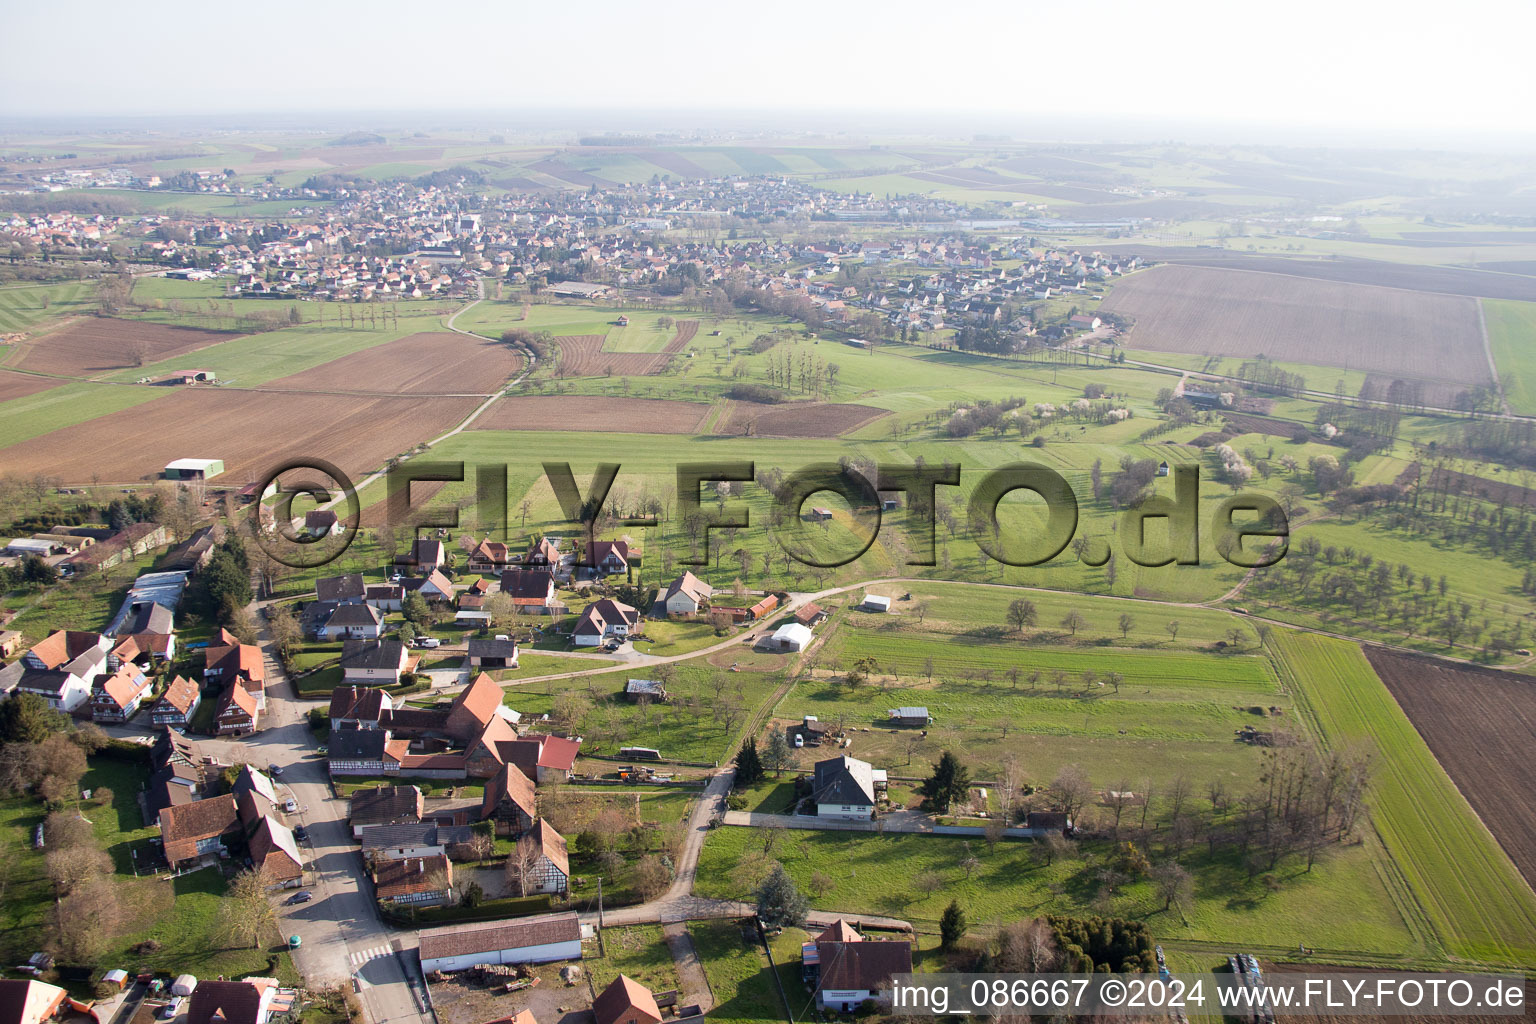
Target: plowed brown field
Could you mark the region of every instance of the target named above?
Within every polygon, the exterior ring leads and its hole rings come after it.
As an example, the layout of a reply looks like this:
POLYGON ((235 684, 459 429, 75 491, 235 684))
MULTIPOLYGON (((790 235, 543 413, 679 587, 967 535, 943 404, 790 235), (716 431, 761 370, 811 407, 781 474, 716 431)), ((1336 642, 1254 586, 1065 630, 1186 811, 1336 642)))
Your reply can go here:
POLYGON ((523 357, 501 342, 450 332, 432 332, 415 334, 338 359, 285 378, 267 383, 264 388, 342 392, 436 395, 492 394, 523 368, 523 357))
POLYGON ((611 374, 617 376, 637 376, 658 374, 673 355, 683 350, 696 334, 699 326, 698 322, 693 320, 677 321, 675 335, 659 353, 621 353, 603 352, 606 335, 561 336, 555 339, 560 347, 560 370, 564 376, 595 376, 611 374))
POLYGON ((1536 807, 1530 796, 1536 789, 1536 766, 1530 751, 1531 736, 1536 733, 1536 679, 1491 669, 1468 666, 1367 646, 1365 655, 1443 767, 1530 884, 1536 885, 1536 807))
POLYGON ((227 470, 219 482, 241 487, 281 459, 316 456, 333 462, 354 477, 378 467, 391 456, 445 432, 469 414, 478 402, 475 398, 431 400, 209 390, 188 389, 142 405, 77 424, 0 450, 0 465, 19 475, 43 474, 66 483, 84 482, 97 473, 104 482, 129 482, 157 476, 169 461, 182 457, 218 458, 224 460, 227 470))
POLYGON ((473 423, 472 429, 590 431, 659 434, 695 434, 710 408, 709 404, 649 399, 595 396, 520 396, 500 399, 473 423))
POLYGON ((51 378, 0 370, 0 402, 22 397, 61 385, 61 381, 51 378))
POLYGON ((1169 264, 1133 275, 1118 283, 1102 303, 1101 310, 1134 317, 1136 323, 1123 342, 1133 349, 1251 358, 1262 355, 1278 360, 1370 371, 1392 376, 1472 385, 1492 383, 1473 298, 1326 281, 1257 272, 1169 264))
POLYGON ((887 410, 858 404, 799 402, 780 405, 765 405, 743 402, 733 402, 720 430, 721 434, 747 434, 767 436, 831 438, 850 432, 874 419, 887 414, 887 410))
POLYGON ((90 377, 145 364, 218 343, 233 340, 237 335, 219 332, 110 318, 87 318, 23 343, 21 357, 12 360, 11 365, 29 371, 70 376, 90 377))

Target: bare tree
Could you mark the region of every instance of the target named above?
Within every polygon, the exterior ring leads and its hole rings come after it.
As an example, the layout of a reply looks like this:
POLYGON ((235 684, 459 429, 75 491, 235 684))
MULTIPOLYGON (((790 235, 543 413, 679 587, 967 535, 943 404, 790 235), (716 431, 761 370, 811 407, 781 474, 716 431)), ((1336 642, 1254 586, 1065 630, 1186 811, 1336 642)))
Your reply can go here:
POLYGON ((509 889, 520 896, 527 895, 530 886, 535 880, 534 873, 543 855, 541 846, 534 838, 532 834, 525 834, 516 844, 504 864, 504 875, 509 889))
POLYGON ((269 880, 262 871, 248 870, 240 873, 232 880, 221 903, 222 928, 231 941, 254 948, 260 945, 262 935, 276 925, 276 917, 268 893, 269 880))

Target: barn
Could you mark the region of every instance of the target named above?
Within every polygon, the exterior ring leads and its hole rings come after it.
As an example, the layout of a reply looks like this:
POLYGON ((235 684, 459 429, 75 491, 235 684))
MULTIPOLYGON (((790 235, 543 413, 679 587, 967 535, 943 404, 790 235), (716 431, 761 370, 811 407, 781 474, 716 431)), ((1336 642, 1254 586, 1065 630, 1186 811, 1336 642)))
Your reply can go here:
POLYGON ((787 651, 802 651, 809 645, 812 639, 812 631, 807 627, 799 623, 791 622, 779 627, 772 636, 770 642, 777 649, 787 651))
POLYGON ((194 458, 181 458, 168 463, 164 469, 164 477, 169 480, 181 480, 196 481, 209 479, 221 475, 225 469, 223 461, 218 459, 194 458))
POLYGON ((582 929, 575 911, 505 921, 497 921, 475 926, 455 925, 423 930, 419 934, 419 957, 423 972, 463 970, 479 964, 539 963, 581 958, 582 929))

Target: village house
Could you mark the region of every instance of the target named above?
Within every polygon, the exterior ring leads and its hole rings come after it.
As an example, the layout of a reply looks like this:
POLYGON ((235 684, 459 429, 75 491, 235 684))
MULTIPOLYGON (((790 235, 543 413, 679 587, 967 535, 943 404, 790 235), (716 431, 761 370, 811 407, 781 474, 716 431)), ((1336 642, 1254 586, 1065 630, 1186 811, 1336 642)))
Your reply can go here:
POLYGON ((376 639, 381 635, 383 627, 382 619, 378 611, 368 603, 339 605, 329 616, 317 631, 317 638, 324 640, 332 640, 338 638, 376 639))
POLYGON ((267 816, 262 816, 248 840, 248 851, 254 868, 261 872, 270 887, 293 887, 302 883, 303 861, 293 833, 288 827, 267 816))
POLYGON ((846 820, 867 820, 873 816, 877 802, 877 794, 886 784, 886 771, 874 769, 868 762, 845 755, 816 762, 813 773, 811 795, 817 805, 817 817, 846 820))
POLYGON ((275 1011, 280 984, 273 978, 248 977, 237 981, 207 979, 199 981, 190 998, 186 1014, 186 1024, 266 1024, 275 1011))
POLYGON ((403 604, 404 588, 398 584, 375 584, 366 586, 364 602, 381 614, 401 611, 403 604))
POLYGON ((344 524, 334 510, 324 509, 314 509, 307 512, 305 516, 304 529, 306 534, 313 538, 317 538, 340 535, 344 529, 344 524))
POLYGON ((427 601, 433 603, 451 603, 454 596, 454 589, 450 580, 438 568, 432 568, 425 576, 403 579, 400 584, 405 594, 413 592, 419 593, 427 601))
POLYGON ((177 674, 151 708, 151 721, 153 725, 183 729, 188 725, 201 702, 201 689, 197 682, 177 674))
POLYGON ((663 1019, 656 998, 648 988, 626 975, 621 974, 602 991, 592 1003, 592 1011, 597 1024, 658 1024, 663 1019))
POLYGON ((535 784, 515 764, 507 763, 485 784, 479 819, 493 821, 496 835, 518 837, 530 829, 537 817, 535 784))
POLYGON ((161 731, 151 748, 151 773, 146 796, 150 823, 158 823, 159 813, 168 807, 190 804, 202 798, 204 785, 204 770, 200 749, 197 743, 166 728, 161 731))
POLYGON ((442 567, 447 559, 446 552, 443 543, 438 539, 418 538, 413 541, 409 550, 395 559, 395 564, 405 566, 425 575, 442 567))
POLYGON ((577 646, 600 646, 610 639, 622 639, 639 630, 640 616, 635 608, 609 598, 603 598, 585 608, 573 628, 572 641, 577 646))
POLYGON ((468 557, 466 567, 469 572, 498 575, 506 569, 512 561, 508 544, 491 540, 487 537, 475 547, 468 557))
POLYGON ((559 549, 559 540, 548 536, 542 536, 533 543, 523 557, 521 564, 523 569, 540 569, 552 572, 559 568, 563 557, 559 549))
POLYGON ((239 736, 254 732, 258 728, 260 711, 255 697, 236 680, 229 684, 219 700, 216 713, 216 733, 221 736, 239 736))
POLYGON ((500 590, 511 597, 514 607, 523 614, 544 615, 556 603, 554 577, 550 571, 532 569, 503 571, 500 580, 500 590))
POLYGON ((417 906, 432 906, 450 902, 452 898, 452 863, 447 857, 440 855, 397 859, 384 859, 376 862, 373 872, 376 898, 381 902, 417 906))
POLYGON ((344 684, 387 686, 398 685, 402 674, 414 666, 415 661, 401 641, 393 639, 348 639, 344 641, 341 663, 344 684))
POLYGON ((236 684, 249 692, 259 710, 265 707, 265 666, 263 652, 258 646, 240 643, 228 630, 219 629, 205 652, 204 682, 213 685, 236 684))
POLYGON ((348 822, 355 838, 360 838, 364 827, 386 824, 419 823, 421 819, 424 807, 423 794, 419 787, 412 785, 378 787, 355 792, 349 802, 348 822))
POLYGON ((0 670, 0 691, 32 694, 41 698, 53 709, 68 713, 76 710, 89 699, 97 679, 107 668, 111 639, 101 634, 81 631, 56 631, 34 647, 21 658, 0 670))
POLYGON ((450 851, 470 841, 474 836, 473 826, 445 824, 425 821, 414 823, 369 825, 362 829, 358 838, 364 858, 370 862, 379 859, 403 859, 451 855, 450 851))
POLYGON ((912 973, 911 943, 904 939, 867 941, 841 918, 819 934, 814 943, 804 943, 802 971, 806 981, 813 986, 818 1006, 825 1011, 850 1013, 866 1002, 888 1003, 894 976, 912 973))
POLYGON ((0 1024, 44 1024, 60 1016, 68 1006, 68 992, 63 988, 31 978, 27 979, 0 979, 0 1024))
POLYGON ((709 601, 713 594, 712 586, 700 580, 689 571, 685 572, 671 582, 663 593, 662 604, 667 614, 672 615, 697 614, 709 601))
POLYGON ((631 554, 629 542, 623 540, 615 541, 589 541, 586 545, 583 570, 584 574, 596 577, 627 573, 631 565, 631 554))
POLYGON ((242 833, 242 828, 234 797, 222 795, 160 810, 159 824, 165 858, 173 868, 179 870, 196 863, 210 863, 229 855, 228 842, 242 833))
POLYGON ((340 604, 359 603, 365 599, 367 587, 361 574, 350 573, 334 577, 321 578, 316 581, 317 603, 332 607, 340 604))
POLYGON ((381 728, 381 722, 394 707, 389 693, 377 687, 361 687, 353 685, 333 688, 329 706, 330 729, 334 732, 349 729, 373 730, 381 728))
POLYGON ((109 676, 98 678, 90 702, 92 720, 101 723, 118 724, 125 723, 137 713, 143 700, 151 691, 153 681, 136 666, 130 663, 123 665, 115 672, 109 676))
POLYGON ((518 842, 518 849, 512 856, 520 862, 527 857, 524 873, 519 883, 522 896, 537 893, 559 894, 567 891, 569 883, 569 865, 566 839, 541 818, 518 842))

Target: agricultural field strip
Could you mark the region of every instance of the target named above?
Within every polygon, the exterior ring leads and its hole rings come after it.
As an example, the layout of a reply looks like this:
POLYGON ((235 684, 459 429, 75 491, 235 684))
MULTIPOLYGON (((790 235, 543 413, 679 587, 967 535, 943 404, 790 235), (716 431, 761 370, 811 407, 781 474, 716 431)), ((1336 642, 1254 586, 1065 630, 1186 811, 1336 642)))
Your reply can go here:
POLYGON ((1452 782, 1355 643, 1282 628, 1274 633, 1277 661, 1328 746, 1344 748, 1363 743, 1376 747, 1376 767, 1372 782, 1372 820, 1389 854, 1401 870, 1452 956, 1488 963, 1527 965, 1536 961, 1536 895, 1452 782))
POLYGON ((1247 357, 1262 356, 1335 366, 1344 355, 1347 365, 1429 380, 1450 380, 1465 384, 1491 384, 1477 324, 1474 299, 1367 285, 1349 285, 1259 271, 1172 264, 1150 268, 1120 280, 1099 308, 1132 316, 1138 322, 1127 336, 1136 348, 1247 357), (1367 339, 1377 339, 1381 344, 1361 350, 1367 339))

